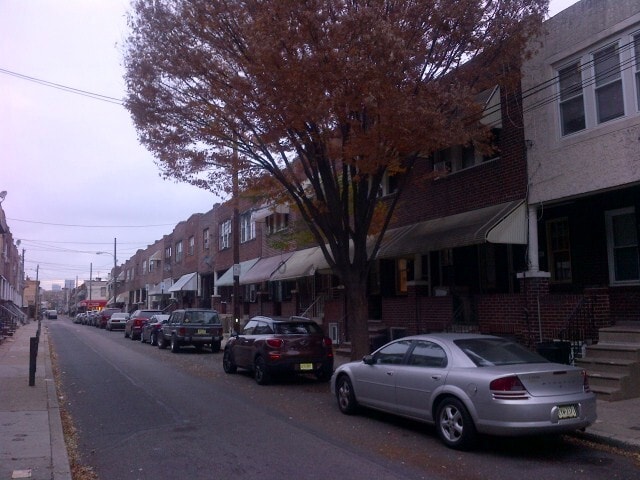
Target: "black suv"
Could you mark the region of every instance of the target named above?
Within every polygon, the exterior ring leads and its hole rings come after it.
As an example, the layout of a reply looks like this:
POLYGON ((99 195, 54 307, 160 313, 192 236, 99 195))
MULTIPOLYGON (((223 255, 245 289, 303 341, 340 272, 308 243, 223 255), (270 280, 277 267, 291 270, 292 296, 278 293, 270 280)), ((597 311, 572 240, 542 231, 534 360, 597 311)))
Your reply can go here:
POLYGON ((158 331, 157 343, 159 348, 163 349, 170 345, 171 351, 175 353, 179 352, 182 346, 192 345, 199 350, 205 345, 210 345, 212 352, 216 353, 220 351, 223 334, 223 328, 217 311, 208 309, 180 309, 172 312, 169 318, 158 331))
POLYGON ((223 368, 226 373, 235 373, 238 367, 253 371, 256 382, 261 385, 268 383, 273 373, 304 374, 312 373, 321 381, 328 381, 332 375, 334 358, 331 339, 325 336, 320 326, 310 319, 303 317, 277 318, 259 316, 251 318, 240 334, 233 334, 226 343, 223 360, 223 368))

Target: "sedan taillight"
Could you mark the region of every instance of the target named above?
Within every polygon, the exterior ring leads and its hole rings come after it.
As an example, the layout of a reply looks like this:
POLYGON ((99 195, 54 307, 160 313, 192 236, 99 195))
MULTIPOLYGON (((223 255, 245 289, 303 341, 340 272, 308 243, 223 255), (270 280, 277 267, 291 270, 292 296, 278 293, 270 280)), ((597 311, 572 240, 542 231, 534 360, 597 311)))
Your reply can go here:
POLYGON ((493 395, 494 399, 527 400, 529 397, 528 393, 517 375, 511 375, 513 376, 503 377, 493 380, 490 384, 490 389, 493 395))

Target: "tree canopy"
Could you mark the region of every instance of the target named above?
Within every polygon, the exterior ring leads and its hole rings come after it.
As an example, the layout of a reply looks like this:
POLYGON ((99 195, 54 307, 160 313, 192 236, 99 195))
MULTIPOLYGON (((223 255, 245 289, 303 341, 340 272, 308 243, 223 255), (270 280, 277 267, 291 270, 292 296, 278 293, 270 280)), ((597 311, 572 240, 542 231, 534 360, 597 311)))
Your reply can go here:
MULTIPOLYGON (((476 100, 478 93, 498 83, 509 86, 519 80, 519 65, 528 39, 537 33, 547 8, 546 0, 135 0, 129 18, 130 34, 124 50, 128 93, 126 103, 143 144, 153 153, 164 175, 220 192, 228 192, 234 154, 239 160, 244 189, 259 183, 268 196, 279 195, 297 208, 353 302, 352 322, 362 324, 367 271, 405 184, 411 181, 415 161, 439 149, 485 137, 487 133, 479 121, 482 108, 476 100), (379 202, 380 185, 388 176, 397 177, 398 189, 392 200, 379 202), (373 248, 366 243, 375 239, 373 248)), ((365 339, 360 339, 356 355, 362 354, 365 339)))

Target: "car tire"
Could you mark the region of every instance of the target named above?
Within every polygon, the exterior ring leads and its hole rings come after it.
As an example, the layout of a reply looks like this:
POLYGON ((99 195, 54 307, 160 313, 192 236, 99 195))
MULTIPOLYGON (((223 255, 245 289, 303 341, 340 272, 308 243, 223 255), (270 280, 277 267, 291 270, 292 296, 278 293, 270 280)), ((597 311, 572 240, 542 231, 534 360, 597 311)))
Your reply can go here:
POLYGON ((174 336, 172 336, 170 344, 170 348, 172 353, 179 353, 180 351, 180 346, 178 341, 176 337, 174 336))
POLYGON ((453 397, 447 397, 441 401, 437 408, 436 417, 436 428, 438 435, 444 444, 449 447, 455 449, 462 450, 470 448, 475 442, 477 435, 474 423, 468 411, 461 401, 453 397))
POLYGON ((157 345, 157 336, 155 333, 151 333, 150 338, 150 345, 155 346, 157 345))
POLYGON ((211 349, 212 353, 218 353, 221 349, 221 341, 215 341, 211 343, 211 349))
POLYGON ((144 339, 144 336, 141 332, 140 337, 140 342, 142 343, 146 343, 144 339))
POLYGON ((348 415, 356 413, 358 405, 351 380, 345 373, 336 379, 336 385, 335 389, 338 406, 341 412, 348 415))
POLYGON ((260 385, 267 385, 270 381, 270 375, 268 371, 266 363, 263 357, 259 356, 255 359, 254 368, 254 378, 256 382, 260 385))
POLYGON ((124 338, 129 338, 129 333, 128 335, 127 331, 125 327, 124 334, 124 338))
POLYGON ((167 346, 166 339, 165 339, 163 334, 160 334, 158 337, 157 341, 157 345, 159 349, 166 349, 167 346))
POLYGON ((223 369, 225 373, 230 374, 235 374, 237 371, 237 367, 233 360, 231 353, 229 349, 225 349, 223 356, 223 369))

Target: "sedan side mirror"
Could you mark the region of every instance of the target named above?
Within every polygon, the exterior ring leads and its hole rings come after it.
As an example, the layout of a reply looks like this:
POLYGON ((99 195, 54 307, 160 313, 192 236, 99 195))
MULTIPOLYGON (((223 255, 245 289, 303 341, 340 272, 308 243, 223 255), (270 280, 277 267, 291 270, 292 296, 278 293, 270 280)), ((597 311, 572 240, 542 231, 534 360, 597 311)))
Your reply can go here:
POLYGON ((363 360, 364 363, 368 365, 374 365, 375 363, 375 359, 373 355, 365 355, 362 360, 363 360))

